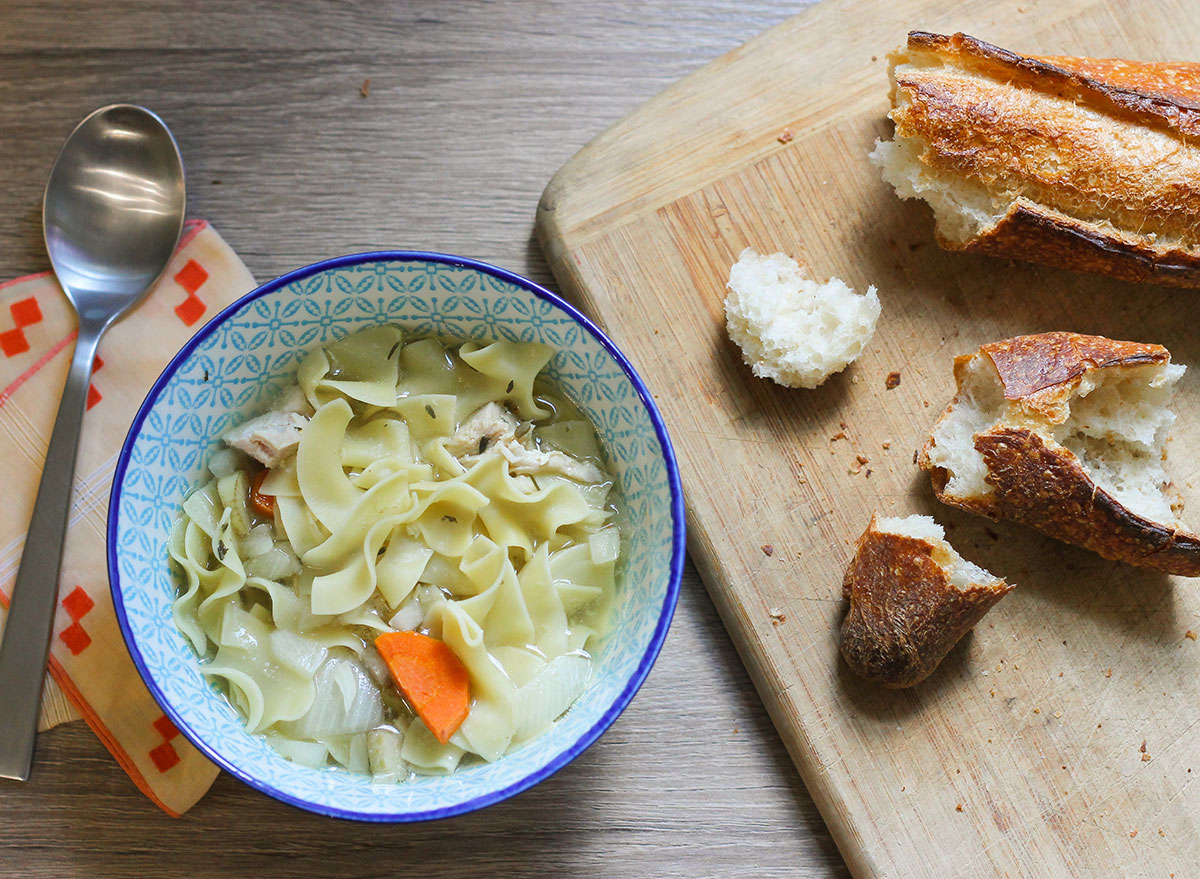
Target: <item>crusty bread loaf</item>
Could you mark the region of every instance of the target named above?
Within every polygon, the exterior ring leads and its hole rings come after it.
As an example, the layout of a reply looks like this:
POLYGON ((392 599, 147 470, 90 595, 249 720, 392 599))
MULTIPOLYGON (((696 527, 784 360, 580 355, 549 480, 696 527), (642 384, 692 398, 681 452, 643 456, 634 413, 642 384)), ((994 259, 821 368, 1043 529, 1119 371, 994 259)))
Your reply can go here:
POLYGON ((878 143, 871 157, 902 198, 923 198, 934 209, 938 241, 944 247, 1108 274, 1123 279, 1196 287, 1200 284, 1200 64, 1021 56, 960 33, 952 36, 912 32, 905 47, 890 55, 895 141, 878 143))
POLYGON ((1166 492, 1165 443, 1175 415, 1167 408, 1174 385, 1186 368, 1170 362, 1169 352, 1161 346, 1060 332, 1012 338, 986 345, 954 362, 957 394, 936 424, 917 461, 930 475, 939 501, 988 516, 1015 520, 1111 559, 1185 576, 1200 576, 1200 538, 1179 523, 1166 492))
POLYGON ((954 646, 1012 586, 958 555, 944 538, 943 528, 930 517, 880 518, 874 516, 857 543, 856 552, 844 576, 843 595, 851 603, 841 629, 841 653, 850 667, 866 679, 896 688, 912 686, 927 677, 954 646))
POLYGON ((873 334, 881 308, 874 286, 859 295, 836 277, 821 284, 808 276, 806 267, 783 253, 761 255, 747 247, 731 269, 725 308, 728 335, 742 350, 743 358, 756 377, 769 378, 786 387, 814 388, 857 358, 873 334))

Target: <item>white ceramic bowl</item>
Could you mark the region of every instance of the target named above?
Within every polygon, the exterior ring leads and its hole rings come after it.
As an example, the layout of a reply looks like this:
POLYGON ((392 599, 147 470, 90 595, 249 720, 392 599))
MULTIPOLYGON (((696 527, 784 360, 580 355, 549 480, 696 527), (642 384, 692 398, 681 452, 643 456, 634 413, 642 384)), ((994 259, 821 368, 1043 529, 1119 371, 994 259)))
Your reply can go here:
POLYGON ((209 321, 169 364, 139 409, 121 453, 114 478, 108 525, 108 567, 117 616, 135 665, 159 704, 186 737, 224 770, 280 800, 327 815, 370 821, 413 821, 454 815, 495 803, 546 778, 588 747, 619 715, 645 678, 661 646, 676 604, 684 555, 684 518, 678 471, 664 426, 647 390, 625 357, 589 320, 552 293, 509 272, 470 259, 420 252, 373 252, 331 259, 289 273, 251 292, 209 321), (548 733, 492 764, 470 765, 447 777, 386 786, 340 769, 310 769, 286 761, 260 737, 247 733, 243 721, 216 688, 201 675, 197 657, 173 624, 171 606, 178 584, 168 565, 167 537, 185 494, 205 480, 204 464, 222 434, 292 381, 304 352, 357 329, 386 322, 400 323, 411 335, 539 341, 559 349, 547 373, 587 413, 607 447, 628 516, 627 540, 618 570, 619 599, 614 628, 598 658, 593 678, 581 698, 548 733))

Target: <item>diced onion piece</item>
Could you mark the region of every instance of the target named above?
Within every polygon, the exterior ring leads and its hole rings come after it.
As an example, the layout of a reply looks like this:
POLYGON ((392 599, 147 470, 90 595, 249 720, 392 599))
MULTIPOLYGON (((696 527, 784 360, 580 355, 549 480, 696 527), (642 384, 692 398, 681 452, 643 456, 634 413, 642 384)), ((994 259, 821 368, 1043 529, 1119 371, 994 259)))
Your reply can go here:
POLYGON ((403 736, 395 730, 380 728, 366 732, 367 750, 371 773, 378 782, 385 776, 394 781, 403 779, 408 774, 408 768, 401 756, 403 736))
POLYGON ((414 631, 420 626, 425 616, 425 612, 418 597, 414 596, 402 606, 388 621, 388 625, 393 629, 399 631, 414 631))
POLYGON ((380 691, 366 672, 353 659, 331 656, 318 671, 314 678, 316 697, 311 709, 298 720, 281 725, 281 731, 296 738, 313 739, 363 732, 381 725, 385 719, 380 691), (336 681, 342 666, 349 667, 354 677, 355 689, 349 707, 336 681))
POLYGON ((229 447, 223 446, 214 451, 210 457, 207 466, 212 475, 218 479, 231 475, 246 466, 246 457, 239 451, 229 447))
POLYGON ((221 510, 217 496, 211 484, 204 488, 193 492, 186 497, 182 506, 184 515, 199 527, 204 533, 210 537, 216 536, 221 515, 221 510))
POLYGON ((588 657, 578 654, 565 654, 554 659, 517 692, 513 708, 516 725, 515 740, 524 740, 542 731, 567 710, 581 695, 590 675, 592 662, 588 657))
POLYGON ((259 649, 259 635, 263 628, 262 623, 251 614, 232 602, 226 605, 223 613, 219 638, 219 646, 232 647, 249 651, 259 649))
POLYGON ((588 539, 591 560, 595 564, 602 564, 615 561, 619 558, 620 544, 620 535, 618 529, 610 526, 593 533, 588 539))
POLYGON ((386 663, 373 644, 368 644, 362 651, 359 657, 367 671, 378 685, 382 687, 394 685, 386 663))
POLYGON ((272 747, 284 757, 297 764, 313 768, 322 768, 327 764, 328 750, 324 744, 316 742, 298 740, 275 734, 269 734, 267 738, 272 747))
POLYGON ((353 735, 350 739, 349 760, 346 766, 350 771, 364 775, 370 771, 369 754, 366 732, 353 735))
POLYGON ((462 748, 453 744, 441 744, 419 719, 413 721, 405 735, 401 755, 405 762, 418 768, 422 774, 435 775, 447 775, 453 772, 465 752, 462 748))
POLYGON ((247 560, 244 564, 247 575, 272 580, 279 581, 299 573, 301 569, 300 561, 283 541, 275 544, 263 553, 247 560))
POLYGON ((303 675, 313 676, 324 662, 328 655, 328 650, 318 642, 284 629, 275 629, 270 636, 271 648, 279 663, 303 675))
POLYGON ((333 680, 342 696, 345 711, 349 712, 358 690, 358 679, 353 666, 347 663, 336 666, 333 676, 333 680))
POLYGON ((239 470, 217 480, 218 494, 222 503, 231 514, 231 525, 236 536, 243 537, 250 531, 250 517, 246 506, 249 487, 249 480, 244 471, 239 470))
POLYGON ((267 523, 262 523, 253 527, 240 543, 239 549, 243 558, 250 559, 262 555, 274 547, 274 531, 273 526, 267 523))

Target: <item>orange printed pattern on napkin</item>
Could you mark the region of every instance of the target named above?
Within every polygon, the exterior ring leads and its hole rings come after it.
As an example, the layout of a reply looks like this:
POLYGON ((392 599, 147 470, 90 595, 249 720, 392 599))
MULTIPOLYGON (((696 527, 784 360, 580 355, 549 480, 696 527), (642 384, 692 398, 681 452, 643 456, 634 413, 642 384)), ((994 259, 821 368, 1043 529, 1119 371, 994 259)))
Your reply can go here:
MULTIPOLYGON (((146 690, 126 650, 108 589, 105 535, 108 499, 117 457, 138 406, 165 365, 202 324, 256 284, 236 254, 205 221, 190 221, 169 267, 144 301, 106 334, 101 344, 88 397, 60 583, 59 603, 51 646, 49 673, 141 790, 172 816, 185 812, 207 791, 217 773, 217 768, 180 736, 146 690)), ((17 570, 48 441, 67 372, 76 332, 74 317, 53 275, 42 273, 0 284, 0 443, 8 452, 0 458, 0 484, 4 484, 8 509, 0 521, 0 604, 6 606, 17 570)))

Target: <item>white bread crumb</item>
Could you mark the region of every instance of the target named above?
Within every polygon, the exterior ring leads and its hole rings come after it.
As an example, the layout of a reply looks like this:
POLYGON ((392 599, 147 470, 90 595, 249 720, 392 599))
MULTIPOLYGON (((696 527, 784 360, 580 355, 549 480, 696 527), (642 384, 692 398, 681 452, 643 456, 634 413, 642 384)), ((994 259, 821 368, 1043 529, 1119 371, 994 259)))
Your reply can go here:
POLYGON ((875 287, 870 285, 865 295, 858 295, 841 280, 833 277, 823 285, 808 277, 805 267, 784 254, 761 255, 747 247, 731 269, 725 306, 728 336, 741 348, 743 357, 756 377, 771 379, 787 387, 814 388, 856 359, 872 336, 881 308, 875 287))

